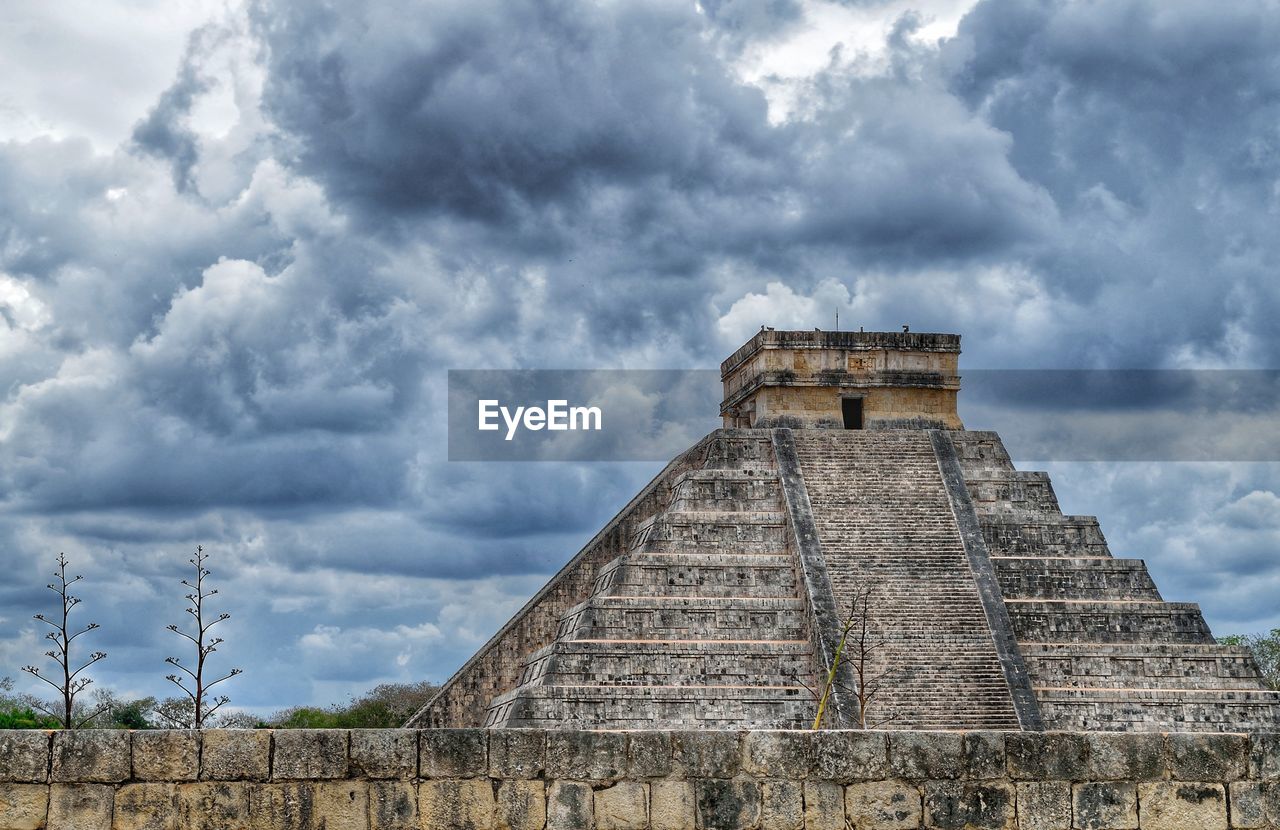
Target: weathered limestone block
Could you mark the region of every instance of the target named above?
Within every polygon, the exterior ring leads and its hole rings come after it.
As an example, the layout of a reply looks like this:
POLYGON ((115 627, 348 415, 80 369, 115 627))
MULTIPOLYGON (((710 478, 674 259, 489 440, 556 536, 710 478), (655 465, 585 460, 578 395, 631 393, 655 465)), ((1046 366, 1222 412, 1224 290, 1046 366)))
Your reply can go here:
POLYGON ((177 788, 178 804, 178 826, 184 830, 249 830, 251 810, 250 802, 251 784, 240 782, 209 782, 205 783, 179 784, 177 788))
POLYGON ((46 783, 48 779, 48 772, 50 756, 51 733, 41 730, 1 730, 0 735, 0 782, 31 783, 46 783))
POLYGON ((133 778, 142 781, 156 782, 173 781, 197 781, 199 769, 199 733, 192 730, 144 730, 132 733, 132 756, 133 778))
POLYGON ((486 779, 425 781, 419 784, 418 795, 420 819, 424 828, 456 828, 460 830, 490 830, 493 826, 495 803, 494 793, 490 780, 486 779))
POLYGON ((322 781, 317 783, 306 785, 313 788, 315 803, 315 817, 320 821, 312 823, 315 830, 369 830, 369 795, 367 782, 359 781, 322 781))
POLYGON ((847 818, 855 828, 873 830, 912 830, 920 826, 922 818, 922 802, 920 790, 914 785, 904 781, 889 780, 848 785, 845 792, 845 809, 847 818))
POLYGON ((427 729, 419 732, 419 775, 424 778, 466 778, 485 775, 487 770, 487 733, 480 729, 427 729))
POLYGON ((671 775, 673 764, 671 738, 669 733, 660 731, 641 731, 628 734, 628 776, 638 778, 656 778, 671 775))
POLYGON ((489 733, 488 761, 490 777, 499 778, 529 779, 539 777, 545 768, 545 733, 539 730, 515 729, 495 729, 489 733))
POLYGON ((739 773, 741 762, 740 734, 731 731, 679 731, 671 733, 675 768, 690 778, 731 778, 739 773))
POLYGON ((1136 785, 1131 783, 1109 782, 1093 782, 1074 785, 1073 794, 1074 827, 1083 830, 1136 830, 1139 826, 1138 821, 1136 785))
POLYGON ((0 827, 10 830, 37 830, 45 826, 49 801, 49 786, 44 784, 18 783, 0 783, 0 827))
POLYGON ((1017 812, 1019 830, 1070 830, 1072 823, 1072 791, 1069 782, 1019 782, 1016 786, 1017 812))
POLYGON ((762 797, 762 804, 760 826, 761 830, 803 830, 805 819, 804 788, 801 782, 782 780, 766 780, 761 783, 762 797))
POLYGON ((649 826, 648 803, 648 789, 645 784, 634 782, 623 781, 606 788, 594 792, 594 811, 597 830, 644 830, 649 826))
POLYGON ((1170 733, 1168 737, 1171 759, 1172 774, 1175 779, 1185 781, 1232 781, 1245 777, 1248 768, 1249 748, 1248 737, 1244 735, 1201 733, 1170 733))
POLYGON ((907 779, 946 779, 957 778, 961 774, 962 750, 962 734, 953 732, 921 732, 890 733, 888 750, 890 773, 896 777, 907 779))
POLYGON ((537 780, 516 779, 503 781, 497 790, 495 809, 495 830, 542 830, 546 822, 546 796, 544 782, 537 780))
POLYGON ((761 807, 761 789, 758 781, 742 778, 734 779, 713 778, 695 781, 696 815, 696 826, 702 830, 747 830, 756 826, 760 819, 761 807))
POLYGON ((1263 785, 1256 781, 1241 781, 1229 783, 1229 810, 1231 827, 1243 830, 1253 830, 1264 827, 1266 819, 1262 789, 1263 785))
POLYGON ((838 783, 823 781, 805 781, 804 786, 804 825, 807 830, 844 830, 845 825, 844 787, 838 783))
POLYGON ((594 830, 594 801, 591 786, 582 782, 554 781, 549 786, 547 796, 547 809, 546 824, 547 830, 594 830))
POLYGON ((597 732, 564 730, 547 732, 546 767, 548 777, 603 782, 614 781, 624 776, 627 764, 627 734, 619 732, 597 732))
POLYGON ((53 743, 52 781, 57 782, 80 783, 114 783, 127 780, 131 774, 129 732, 124 730, 65 730, 55 733, 53 743))
POLYGON ((813 731, 752 731, 747 734, 744 742, 745 756, 744 768, 746 772, 762 777, 784 778, 794 780, 807 778, 813 765, 813 731))
POLYGON ((1228 830, 1228 813, 1226 793, 1222 784, 1183 782, 1152 782, 1138 785, 1141 825, 1146 830, 1228 830))
POLYGON ((317 800, 317 784, 313 782, 265 783, 252 786, 249 793, 250 803, 248 826, 253 830, 311 830, 321 823, 322 817, 317 800))
POLYGON ((114 813, 110 830, 180 830, 177 822, 178 814, 176 785, 171 783, 137 783, 123 785, 115 792, 114 813))
MULTIPOLYGON (((1272 733, 1256 733, 1251 736, 1250 745, 1250 754, 1249 777, 1255 779, 1271 779, 1280 778, 1280 734, 1272 733)), ((4 751, 0 749, 0 759, 4 751)))
POLYGON ((350 775, 373 779, 404 779, 417 777, 418 731, 408 729, 355 729, 350 731, 350 775))
POLYGON ((285 729, 274 732, 272 775, 273 780, 299 780, 344 778, 348 773, 348 732, 344 730, 322 729, 285 729))
POLYGON ((818 732, 813 736, 815 777, 845 783, 880 779, 885 775, 888 767, 887 752, 887 738, 885 733, 859 730, 827 730, 818 732))
MULTIPOLYGON (((695 802, 692 782, 685 781, 668 780, 666 781, 655 781, 650 784, 650 821, 652 830, 687 830, 695 825, 695 802)), ((762 830, 769 829, 762 824, 762 830)))
POLYGON ((401 780, 381 780, 369 782, 369 810, 370 830, 421 830, 417 805, 416 787, 412 782, 401 780))
POLYGON ((994 779, 1007 777, 1005 746, 1005 733, 994 731, 973 731, 963 734, 963 762, 962 777, 969 779, 994 779))
POLYGON ((114 788, 106 784, 62 784, 56 783, 50 786, 47 824, 48 830, 97 830, 111 826, 114 798, 114 788))
POLYGON ((1095 733, 1084 736, 1088 746, 1088 758, 1085 776, 1090 780, 1150 781, 1163 779, 1168 771, 1164 737, 1157 733, 1095 733))
POLYGON ((1005 782, 969 782, 944 781, 925 783, 924 803, 926 826, 954 830, 1012 830, 1015 826, 1015 793, 1012 785, 1005 782))
POLYGON ((270 752, 272 732, 268 730, 221 729, 204 731, 201 736, 200 779, 210 781, 234 781, 238 780, 259 781, 267 780, 270 770, 270 752))
POLYGON ((1006 736, 1006 752, 1010 777, 1019 780, 1080 780, 1087 771, 1088 747, 1086 736, 1075 733, 1048 733, 1012 733, 1006 736))

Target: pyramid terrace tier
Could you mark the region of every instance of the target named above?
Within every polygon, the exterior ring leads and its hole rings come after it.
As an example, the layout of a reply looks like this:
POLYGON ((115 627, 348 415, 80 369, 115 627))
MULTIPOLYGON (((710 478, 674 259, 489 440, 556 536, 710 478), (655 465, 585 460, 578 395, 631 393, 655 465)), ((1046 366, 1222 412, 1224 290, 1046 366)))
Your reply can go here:
POLYGON ((1220 690, 1188 689, 1173 684, 1167 689, 1150 689, 1119 686, 1087 689, 1046 687, 1036 689, 1044 719, 1056 729, 1094 731, 1140 731, 1155 732, 1180 731, 1271 732, 1280 728, 1280 693, 1264 690, 1220 690))
POLYGON ((642 552, 631 554, 599 577, 600 591, 621 596, 668 596, 674 593, 686 593, 707 597, 747 596, 760 597, 796 597, 798 592, 797 575, 792 557, 786 554, 747 554, 706 552, 690 553, 656 553, 642 552))
POLYGON ((660 724, 670 724, 672 728, 741 729, 764 728, 808 728, 813 722, 815 707, 811 691, 801 686, 621 686, 593 685, 528 687, 493 700, 485 726, 498 727, 541 728, 599 728, 599 724, 608 724, 610 729, 651 729, 660 724))
POLYGON ((1109 688, 1162 688, 1175 687, 1188 690, 1235 690, 1258 691, 1262 686, 1255 660, 1246 648, 1216 644, 1061 642, 1057 643, 1021 643, 1021 650, 1036 685, 1046 688, 1078 687, 1109 688))
POLYGON ((655 639, 719 639, 732 640, 758 639, 767 631, 767 639, 797 640, 808 637, 807 609, 801 599, 745 596, 717 597, 671 595, 667 596, 598 596, 573 608, 565 617, 561 628, 567 638, 596 640, 628 640, 640 635, 655 639))
POLYGON ((1065 640, 1076 640, 1096 642, 1153 642, 1212 643, 1212 636, 1196 604, 1154 601, 1028 600, 1006 599, 1006 605, 1020 642, 1053 642, 1065 640))
POLYGON ((697 640, 687 639, 649 640, 578 640, 558 642, 533 654, 528 662, 522 682, 528 685, 580 686, 587 685, 616 686, 743 686, 814 685, 811 643, 807 640, 697 640))
POLYGON ((991 557, 1001 591, 1006 599, 1123 600, 1159 601, 1161 597, 1143 561, 1139 559, 1120 559, 1105 557, 1065 557, 1024 556, 1020 557, 991 557))

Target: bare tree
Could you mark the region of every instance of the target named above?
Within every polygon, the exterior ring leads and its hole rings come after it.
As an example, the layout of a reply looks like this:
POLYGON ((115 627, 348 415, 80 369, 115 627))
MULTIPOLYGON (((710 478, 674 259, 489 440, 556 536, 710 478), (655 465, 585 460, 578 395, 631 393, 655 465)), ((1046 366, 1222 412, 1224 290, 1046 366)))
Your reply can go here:
POLYGON ((54 574, 56 581, 46 586, 59 596, 61 617, 58 621, 50 620, 42 614, 33 615, 35 619, 51 627, 44 638, 54 643, 54 647, 44 654, 53 660, 61 671, 61 679, 56 682, 43 675, 38 667, 33 665, 23 666, 22 670, 52 686, 60 694, 61 712, 56 711, 58 705, 47 706, 36 699, 31 700, 32 705, 59 721, 65 729, 73 729, 83 725, 101 712, 100 708, 81 718, 75 718, 73 712, 76 696, 93 682, 91 678, 81 676, 85 669, 108 656, 103 651, 93 652, 87 661, 75 668, 72 653, 72 643, 82 635, 100 627, 96 622, 90 622, 84 628, 72 633, 69 620, 71 611, 82 601, 68 592, 68 588, 84 578, 79 574, 69 580, 66 575, 67 558, 60 552, 57 558, 58 569, 54 574))
POLYGON ((871 705, 886 679, 894 673, 894 669, 877 658, 889 642, 876 632, 874 624, 873 599, 876 589, 874 584, 855 590, 848 612, 843 620, 841 634, 820 694, 814 694, 817 701, 817 713, 811 729, 817 730, 821 728, 831 694, 836 687, 849 692, 857 699, 859 728, 873 728, 893 720, 893 713, 878 721, 868 722, 871 705), (845 649, 853 649, 849 659, 856 677, 855 688, 846 687, 837 680, 838 668, 845 657, 845 649))
POLYGON ((185 666, 178 657, 166 657, 166 662, 181 670, 187 677, 175 673, 167 675, 167 679, 179 687, 189 698, 191 709, 190 728, 202 729, 209 716, 230 700, 225 696, 209 696, 209 689, 243 672, 240 668, 233 668, 229 673, 211 681, 206 680, 205 669, 208 656, 217 650, 217 646, 224 642, 223 638, 208 636, 212 627, 230 618, 226 612, 206 621, 204 604, 206 599, 217 594, 217 589, 204 590, 204 580, 211 574, 204 564, 210 556, 197 545, 195 556, 188 561, 195 567, 195 581, 181 580, 192 591, 184 597, 192 604, 185 610, 195 619, 195 634, 188 633, 176 625, 166 626, 169 630, 187 639, 196 647, 195 671, 185 666))

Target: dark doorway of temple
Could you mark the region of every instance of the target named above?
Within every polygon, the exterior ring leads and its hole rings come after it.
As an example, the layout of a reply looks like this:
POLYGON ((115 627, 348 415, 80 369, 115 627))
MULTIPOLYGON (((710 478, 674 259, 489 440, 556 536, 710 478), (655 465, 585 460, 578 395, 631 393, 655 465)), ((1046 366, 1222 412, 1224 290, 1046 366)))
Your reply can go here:
POLYGON ((860 398, 842 398, 842 410, 844 426, 847 429, 863 429, 863 400, 860 398))

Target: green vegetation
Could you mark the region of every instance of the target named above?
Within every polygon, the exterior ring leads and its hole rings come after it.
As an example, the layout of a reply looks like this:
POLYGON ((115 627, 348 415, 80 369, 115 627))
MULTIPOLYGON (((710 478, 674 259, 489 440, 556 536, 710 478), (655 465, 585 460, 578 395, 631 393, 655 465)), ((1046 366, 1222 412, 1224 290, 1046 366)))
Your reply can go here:
POLYGON ((1270 688, 1280 690, 1280 627, 1267 634, 1228 635, 1218 638, 1221 644, 1241 646, 1248 648, 1255 658, 1265 681, 1270 688))
POLYGON ((438 687, 426 681, 412 684, 382 684, 344 705, 335 704, 328 707, 293 707, 277 713, 264 725, 279 728, 389 728, 400 727, 438 691, 438 687))

